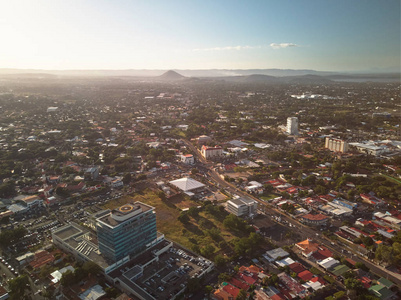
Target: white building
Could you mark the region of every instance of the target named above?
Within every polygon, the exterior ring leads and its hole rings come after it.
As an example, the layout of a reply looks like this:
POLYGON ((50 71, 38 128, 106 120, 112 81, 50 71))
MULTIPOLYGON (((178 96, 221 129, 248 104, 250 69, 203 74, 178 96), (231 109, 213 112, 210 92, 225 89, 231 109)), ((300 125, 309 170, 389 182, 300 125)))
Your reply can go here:
POLYGON ((191 154, 187 154, 185 155, 181 155, 181 161, 186 164, 193 164, 195 163, 194 156, 191 154))
POLYGON ((287 133, 290 135, 298 135, 298 118, 296 117, 288 117, 287 120, 287 133))
POLYGON ((257 208, 257 203, 255 200, 242 198, 236 198, 238 199, 234 199, 227 201, 227 205, 226 207, 227 211, 239 217, 246 216, 252 216, 256 214, 257 208))
POLYGON ((326 137, 325 144, 325 148, 330 150, 332 151, 344 153, 348 151, 348 143, 343 140, 334 138, 326 137))
POLYGON ((47 113, 54 112, 58 110, 58 107, 48 107, 47 109, 47 113))
POLYGON ((25 203, 27 208, 29 209, 37 207, 42 207, 43 205, 43 201, 39 196, 35 195, 31 196, 28 196, 20 200, 24 202, 22 203, 25 203))
POLYGON ((223 149, 220 147, 210 147, 203 145, 201 149, 201 154, 207 159, 217 157, 219 157, 223 155, 223 149))
POLYGON ((188 177, 186 177, 175 180, 168 182, 185 193, 195 193, 200 191, 204 189, 205 185, 204 184, 193 179, 188 177))
POLYGON ((329 257, 317 263, 320 265, 320 266, 326 270, 327 270, 340 264, 341 263, 337 260, 331 257, 329 257))
POLYGON ((373 144, 357 143, 350 143, 350 145, 356 148, 359 152, 364 153, 375 156, 378 156, 388 151, 386 146, 377 146, 373 144))

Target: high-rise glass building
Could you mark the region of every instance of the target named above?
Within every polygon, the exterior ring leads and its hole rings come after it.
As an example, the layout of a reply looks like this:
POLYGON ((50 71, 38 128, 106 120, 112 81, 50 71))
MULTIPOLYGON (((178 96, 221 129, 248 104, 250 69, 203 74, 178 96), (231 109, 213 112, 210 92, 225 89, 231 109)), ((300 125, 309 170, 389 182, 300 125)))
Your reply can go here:
POLYGON ((116 262, 129 255, 133 255, 137 254, 146 248, 146 246, 155 240, 157 236, 156 219, 155 208, 140 202, 136 202, 132 204, 127 204, 113 210, 107 214, 96 219, 96 224, 99 250, 104 257, 114 262, 116 262))
POLYGON ((296 117, 288 117, 287 120, 287 133, 291 135, 298 135, 298 118, 296 117))

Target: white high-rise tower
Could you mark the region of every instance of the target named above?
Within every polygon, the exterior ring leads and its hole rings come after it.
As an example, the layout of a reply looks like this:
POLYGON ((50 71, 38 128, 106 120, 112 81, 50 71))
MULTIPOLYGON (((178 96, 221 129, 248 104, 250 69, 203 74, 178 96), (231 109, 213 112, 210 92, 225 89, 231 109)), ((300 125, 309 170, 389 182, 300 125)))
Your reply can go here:
POLYGON ((298 135, 298 118, 296 117, 288 117, 287 120, 287 133, 291 135, 298 135))

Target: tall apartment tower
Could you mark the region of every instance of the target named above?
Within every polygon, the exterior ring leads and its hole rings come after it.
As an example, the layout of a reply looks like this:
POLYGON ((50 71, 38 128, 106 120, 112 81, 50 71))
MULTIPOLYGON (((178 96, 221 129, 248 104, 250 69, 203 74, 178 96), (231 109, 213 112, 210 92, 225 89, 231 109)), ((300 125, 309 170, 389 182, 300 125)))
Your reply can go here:
POLYGON ((136 202, 132 204, 126 204, 96 219, 96 224, 99 250, 103 256, 112 261, 116 262, 129 255, 136 255, 147 247, 145 246, 157 239, 156 216, 154 207, 145 204, 140 202, 136 202))
POLYGON ((330 150, 332 151, 344 153, 348 151, 348 143, 343 140, 334 138, 326 137, 325 142, 325 148, 330 150))
POLYGON ((291 135, 298 135, 298 118, 296 117, 288 117, 287 120, 287 133, 291 135))

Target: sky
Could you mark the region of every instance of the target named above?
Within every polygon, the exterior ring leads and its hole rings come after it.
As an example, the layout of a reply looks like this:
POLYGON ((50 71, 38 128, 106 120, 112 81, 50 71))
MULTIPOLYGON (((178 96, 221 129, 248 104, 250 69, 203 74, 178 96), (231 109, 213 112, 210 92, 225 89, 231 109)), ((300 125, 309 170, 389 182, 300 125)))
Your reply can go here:
POLYGON ((158 1, 146 0, 0 0, 0 68, 39 69, 164 69, 263 69, 267 68, 290 69, 310 69, 322 71, 400 71, 401 50, 400 1, 396 0, 259 0, 162 0, 158 1))

